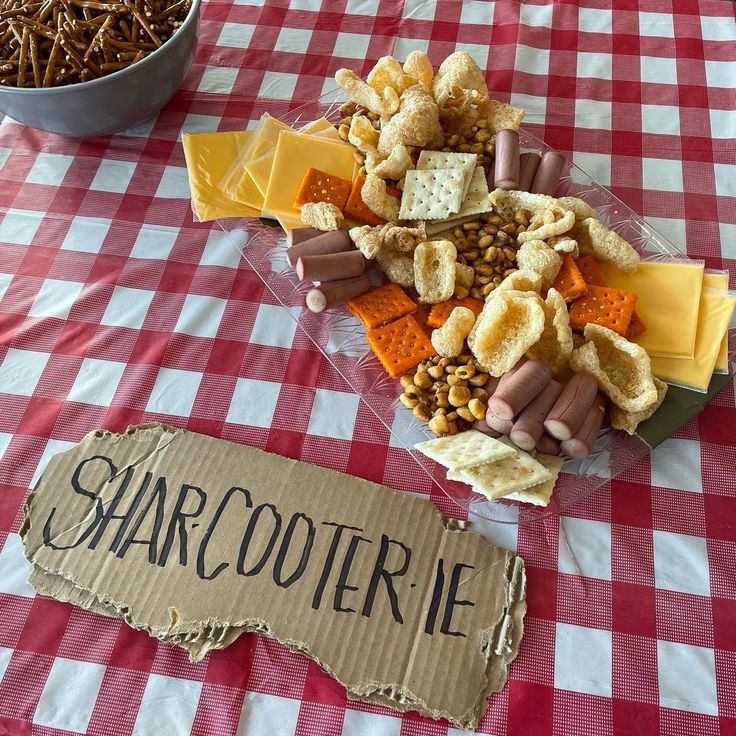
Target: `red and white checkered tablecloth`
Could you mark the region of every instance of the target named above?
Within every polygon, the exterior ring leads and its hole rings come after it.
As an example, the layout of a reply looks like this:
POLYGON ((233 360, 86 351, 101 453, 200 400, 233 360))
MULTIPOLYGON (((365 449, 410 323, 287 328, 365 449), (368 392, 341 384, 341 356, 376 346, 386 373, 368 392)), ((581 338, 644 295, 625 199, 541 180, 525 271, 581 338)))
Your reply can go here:
MULTIPOLYGON (((33 595, 19 539, 23 500, 49 459, 98 426, 121 431, 131 423, 159 420, 428 494, 421 478, 407 472, 406 456, 268 294, 216 226, 192 223, 180 131, 240 130, 267 110, 277 114, 321 94, 340 65, 365 73, 381 55, 426 49, 435 65, 456 48, 467 50, 486 71, 495 97, 527 108, 526 126, 603 183, 665 235, 714 268, 729 268, 736 288, 736 32, 733 3, 710 0, 491 2, 248 0, 205 1, 196 64, 180 92, 158 117, 120 135, 81 141, 44 134, 5 119, 0 130, 0 734, 58 736, 71 733, 123 736, 347 734, 425 736, 457 733, 448 724, 346 700, 344 690, 314 664, 267 638, 251 634, 193 666, 182 652, 114 620, 33 595)), ((478 523, 478 529, 495 542, 518 550, 527 563, 529 605, 525 636, 506 689, 492 697, 479 731, 486 734, 735 734, 736 726, 736 409, 731 385, 696 419, 610 487, 555 518, 524 528, 478 523)))

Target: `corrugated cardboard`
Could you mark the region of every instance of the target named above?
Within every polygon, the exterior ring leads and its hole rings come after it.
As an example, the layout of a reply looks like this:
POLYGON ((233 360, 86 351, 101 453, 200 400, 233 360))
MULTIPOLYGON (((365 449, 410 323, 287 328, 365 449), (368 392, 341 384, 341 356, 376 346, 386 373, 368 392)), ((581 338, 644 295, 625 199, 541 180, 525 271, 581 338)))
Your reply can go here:
POLYGON ((131 625, 186 648, 194 662, 251 630, 272 634, 292 649, 311 657, 346 686, 349 697, 446 718, 462 728, 475 728, 486 707, 486 695, 504 687, 508 664, 517 654, 526 604, 523 561, 513 553, 490 546, 483 538, 446 519, 427 501, 360 479, 251 448, 160 425, 144 425, 120 435, 99 431, 89 434, 74 448, 53 458, 27 502, 23 536, 26 554, 35 567, 30 582, 37 591, 105 614, 121 616, 131 625))

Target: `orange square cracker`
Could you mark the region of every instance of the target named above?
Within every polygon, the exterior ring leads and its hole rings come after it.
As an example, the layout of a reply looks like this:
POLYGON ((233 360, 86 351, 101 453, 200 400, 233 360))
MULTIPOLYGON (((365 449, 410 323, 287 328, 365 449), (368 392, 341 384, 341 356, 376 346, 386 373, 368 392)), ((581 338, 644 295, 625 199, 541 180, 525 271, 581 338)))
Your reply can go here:
POLYGON ((412 315, 406 315, 399 319, 368 331, 367 340, 369 345, 387 372, 392 378, 396 378, 416 367, 420 362, 436 354, 430 339, 412 315))
MULTIPOLYGON (((360 173, 353 183, 351 191, 344 210, 344 215, 348 218, 360 224, 374 226, 385 224, 386 220, 373 212, 362 200, 361 192, 365 179, 364 175, 360 173)), ((387 193, 396 198, 401 200, 401 192, 393 187, 387 185, 387 193)))
POLYGON ((442 327, 455 307, 462 306, 471 309, 477 318, 483 308, 485 301, 471 297, 467 297, 462 299, 452 298, 434 305, 431 310, 426 323, 431 327, 436 328, 442 327))
POLYGON ((309 166, 294 200, 294 207, 299 207, 308 202, 326 202, 334 205, 343 211, 351 192, 353 182, 309 166))
POLYGON ((588 285, 603 286, 607 286, 606 282, 596 260, 591 256, 585 256, 580 258, 576 261, 576 265, 583 279, 588 285))
POLYGON ((417 304, 407 296, 401 287, 393 283, 389 283, 365 293, 347 302, 347 307, 367 328, 371 329, 415 311, 417 304))
POLYGON ((587 293, 588 287, 574 259, 568 253, 562 254, 562 265, 552 285, 562 296, 567 303, 571 302, 587 293))
POLYGON ((633 315, 637 297, 634 293, 607 287, 590 285, 587 294, 573 302, 570 308, 570 324, 572 328, 582 331, 587 323, 594 323, 607 327, 621 335, 625 336, 633 315))

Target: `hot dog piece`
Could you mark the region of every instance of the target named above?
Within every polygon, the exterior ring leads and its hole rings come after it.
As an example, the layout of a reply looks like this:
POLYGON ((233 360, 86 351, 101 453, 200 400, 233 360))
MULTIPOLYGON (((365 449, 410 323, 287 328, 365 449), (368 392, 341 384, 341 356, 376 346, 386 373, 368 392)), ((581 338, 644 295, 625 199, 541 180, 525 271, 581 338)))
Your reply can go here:
POLYGON ((570 439, 566 440, 561 443, 561 448, 563 453, 574 459, 581 459, 588 456, 591 452, 597 436, 602 424, 606 405, 605 399, 598 393, 578 432, 570 439))
POLYGON ((556 381, 551 380, 536 397, 519 415, 514 422, 510 435, 512 442, 520 448, 527 451, 534 449, 544 432, 543 422, 562 391, 562 385, 556 381))
POLYGON ((544 154, 534 177, 531 187, 529 191, 533 193, 538 193, 553 196, 557 186, 565 161, 564 157, 557 153, 549 151, 544 154))
POLYGON ((297 228, 290 231, 287 235, 287 248, 290 248, 312 238, 314 238, 322 234, 322 231, 312 227, 305 227, 303 228, 297 228))
POLYGON ((322 255, 315 255, 299 256, 296 265, 296 272, 301 281, 330 281, 356 277, 362 275, 366 266, 366 260, 358 250, 334 253, 322 255))
POLYGON ((492 414, 492 412, 488 408, 486 415, 485 423, 492 429, 502 435, 508 435, 513 427, 513 421, 511 420, 502 419, 492 414))
POLYGON ((537 443, 536 450, 539 452, 551 455, 557 455, 560 453, 561 445, 560 441, 544 433, 537 443))
POLYGON ((476 420, 473 424, 473 429, 480 431, 494 438, 500 437, 501 433, 493 429, 489 426, 485 420, 476 420))
POLYGON ((320 313, 336 304, 343 303, 368 291, 371 287, 370 281, 367 275, 354 278, 321 283, 319 287, 310 290, 306 296, 306 304, 310 311, 320 313))
POLYGON ((541 156, 537 153, 533 152, 528 152, 520 155, 520 165, 519 184, 518 189, 521 191, 529 191, 541 160, 541 156))
POLYGON ((508 129, 502 129, 496 132, 495 147, 495 187, 508 190, 517 189, 519 185, 520 164, 519 149, 519 137, 516 131, 508 129))
POLYGON ((571 439, 580 429, 595 398, 598 388, 596 380, 587 373, 576 373, 568 382, 544 422, 545 431, 553 437, 562 441, 571 439))
POLYGON ((498 419, 512 420, 540 393, 550 380, 551 376, 551 369, 543 362, 536 360, 528 360, 520 367, 506 380, 502 380, 495 392, 489 401, 488 408, 498 419))
POLYGON ((288 263, 291 267, 295 267, 298 259, 303 256, 321 255, 351 251, 354 247, 346 230, 339 230, 321 233, 314 237, 294 245, 287 250, 286 255, 288 263))

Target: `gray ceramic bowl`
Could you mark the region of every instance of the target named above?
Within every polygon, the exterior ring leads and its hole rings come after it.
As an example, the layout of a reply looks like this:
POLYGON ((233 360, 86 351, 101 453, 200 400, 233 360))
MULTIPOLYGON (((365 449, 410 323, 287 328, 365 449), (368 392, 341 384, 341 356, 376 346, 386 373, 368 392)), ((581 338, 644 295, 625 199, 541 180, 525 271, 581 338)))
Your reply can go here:
POLYGON ((191 67, 199 33, 200 0, 193 0, 192 6, 182 25, 173 37, 144 59, 127 68, 100 78, 72 85, 41 89, 0 87, 0 111, 20 122, 49 132, 80 137, 102 135, 120 131, 156 114, 174 95, 191 67))

